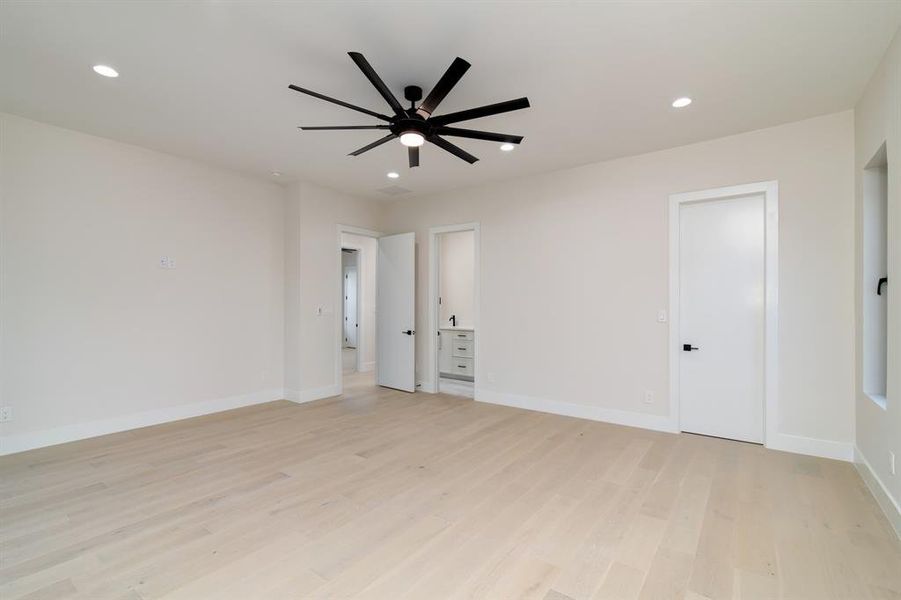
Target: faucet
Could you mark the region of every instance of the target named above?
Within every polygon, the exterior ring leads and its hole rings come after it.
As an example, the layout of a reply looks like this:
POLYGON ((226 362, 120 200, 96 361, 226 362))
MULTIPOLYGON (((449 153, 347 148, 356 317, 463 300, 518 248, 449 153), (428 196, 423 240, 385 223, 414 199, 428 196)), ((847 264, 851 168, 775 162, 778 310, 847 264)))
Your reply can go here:
POLYGON ((449 319, 453 327, 456 327, 456 315, 452 315, 449 319))

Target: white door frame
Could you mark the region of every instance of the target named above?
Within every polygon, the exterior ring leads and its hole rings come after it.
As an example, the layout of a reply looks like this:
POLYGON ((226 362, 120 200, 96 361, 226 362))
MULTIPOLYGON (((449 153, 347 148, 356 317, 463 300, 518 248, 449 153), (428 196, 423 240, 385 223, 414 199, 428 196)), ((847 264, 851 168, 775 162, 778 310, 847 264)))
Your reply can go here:
MULTIPOLYGON (((345 248, 357 250, 357 292, 358 296, 357 309, 357 323, 360 323, 361 308, 360 297, 364 278, 361 267, 363 263, 364 251, 362 247, 351 244, 342 244, 342 233, 358 235, 377 239, 383 235, 381 232, 347 225, 337 224, 337 263, 336 267, 338 287, 336 293, 336 307, 343 307, 343 269, 341 249, 345 248)), ((335 369, 336 395, 343 394, 343 359, 342 355, 343 343, 343 309, 334 311, 336 316, 335 322, 336 334, 334 338, 335 346, 335 369)), ((357 371, 361 371, 362 361, 362 348, 365 337, 363 331, 364 327, 358 327, 357 338, 357 371)), ((378 277, 377 266, 374 277, 378 277)))
MULTIPOLYGON (((438 304, 439 286, 439 261, 438 234, 466 231, 474 231, 474 289, 473 326, 475 331, 474 352, 474 379, 477 385, 480 380, 480 342, 482 338, 480 330, 480 222, 472 222, 460 224, 430 227, 428 231, 429 251, 429 292, 428 315, 429 329, 428 342, 428 359, 432 369, 432 376, 427 380, 422 381, 421 390, 436 394, 439 390, 438 346, 437 339, 439 312, 438 304)), ((475 395, 478 399, 478 390, 476 386, 475 395)))
POLYGON ((681 432, 679 388, 679 362, 681 357, 679 292, 680 288, 679 270, 680 260, 680 208, 682 204, 728 199, 763 194, 765 199, 765 279, 764 402, 764 445, 770 448, 778 436, 778 313, 778 181, 763 182, 669 195, 669 308, 670 314, 669 333, 670 415, 674 432, 681 432))

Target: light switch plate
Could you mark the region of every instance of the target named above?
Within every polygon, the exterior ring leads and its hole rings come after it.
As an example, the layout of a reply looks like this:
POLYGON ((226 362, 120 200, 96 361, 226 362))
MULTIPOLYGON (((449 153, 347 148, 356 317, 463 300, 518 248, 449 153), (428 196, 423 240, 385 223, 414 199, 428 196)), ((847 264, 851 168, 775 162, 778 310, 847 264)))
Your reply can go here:
POLYGON ((5 407, 0 407, 0 422, 8 422, 12 420, 12 408, 7 406, 5 407))

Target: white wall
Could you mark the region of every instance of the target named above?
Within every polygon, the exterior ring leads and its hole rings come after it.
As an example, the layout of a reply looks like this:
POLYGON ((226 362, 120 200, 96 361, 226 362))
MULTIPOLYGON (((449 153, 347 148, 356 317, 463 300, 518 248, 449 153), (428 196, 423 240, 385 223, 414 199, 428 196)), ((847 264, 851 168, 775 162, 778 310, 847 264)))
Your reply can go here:
MULTIPOLYGON (((418 231, 418 329, 426 330, 427 316, 428 226, 481 222, 481 310, 479 394, 495 401, 532 399, 580 415, 654 425, 667 417, 667 327, 654 319, 667 300, 667 198, 670 193, 773 179, 780 183, 780 431, 795 437, 799 450, 839 454, 854 441, 854 223, 853 216, 854 122, 850 111, 704 143, 385 206, 304 183, 286 189, 174 157, 5 115, 2 119, 2 345, 2 403, 13 407, 14 421, 3 425, 4 450, 36 440, 44 443, 280 397, 306 401, 335 394, 340 385, 339 224, 385 231, 418 231), (176 258, 175 270, 158 269, 158 257, 165 254, 176 258), (643 404, 643 391, 655 391, 656 403, 643 404), (593 319, 584 319, 585 306, 597 306, 593 319)), ((888 122, 891 156, 898 157, 897 116, 889 117, 898 95, 896 41, 893 54, 858 109, 858 162, 888 122)), ((897 437, 897 421, 877 422, 858 404, 858 420, 871 419, 857 439, 862 452, 879 458, 897 437)), ((897 228, 897 176, 890 179, 893 227, 897 228)), ((432 377, 420 343, 419 379, 432 377)), ((889 395, 898 395, 898 368, 890 374, 889 395)), ((897 364, 897 336, 890 347, 890 365, 897 364)), ((899 326, 894 299, 892 327, 899 326)))
POLYGON ((376 266, 378 245, 375 238, 347 233, 341 235, 343 247, 358 248, 358 284, 360 288, 360 320, 359 327, 361 335, 358 345, 358 350, 361 354, 361 371, 372 371, 375 366, 376 303, 376 266))
POLYGON ((855 109, 855 161, 857 220, 857 278, 856 282, 857 328, 856 441, 859 461, 865 464, 862 473, 901 536, 901 396, 901 276, 901 148, 901 33, 899 31, 855 109), (886 144, 888 163, 888 299, 886 409, 881 408, 863 393, 863 297, 874 292, 870 279, 863 277, 863 203, 864 168, 884 142, 886 144), (897 466, 896 476, 890 473, 889 452, 895 452, 897 466))
POLYGON ((473 327, 474 323, 474 231, 461 231, 441 234, 437 237, 440 245, 439 262, 439 291, 442 301, 439 314, 439 327, 449 326, 450 315, 456 315, 457 327, 473 327))
POLYGON ((0 261, 0 317, 3 321, 0 351, 0 403, 13 409, 13 420, 1 426, 3 453, 283 397, 284 201, 281 187, 179 158, 0 113, 2 206, 0 261), (158 261, 163 254, 175 259, 175 269, 161 269, 158 261))
POLYGON ((379 230, 382 207, 376 201, 359 199, 307 183, 297 183, 288 187, 285 226, 285 391, 287 399, 307 401, 337 394, 341 381, 341 366, 338 356, 341 306, 337 304, 341 290, 339 224, 379 230), (322 307, 323 315, 317 315, 317 307, 322 307))
MULTIPOLYGON (((416 230, 420 242, 418 262, 418 330, 427 330, 427 227, 467 222, 481 222, 481 292, 477 397, 527 406, 546 406, 570 414, 655 426, 668 420, 667 324, 656 323, 656 312, 668 306, 667 199, 672 193, 778 179, 780 198, 780 369, 778 426, 782 444, 803 451, 848 457, 853 439, 854 307, 853 114, 849 111, 707 142, 518 180, 392 203, 388 220, 393 231, 416 230), (649 406, 641 399, 645 390, 654 391, 656 401, 649 406), (592 319, 584 318, 590 306, 592 319)), ((430 380, 432 366, 421 343, 417 359, 420 380, 430 380)))

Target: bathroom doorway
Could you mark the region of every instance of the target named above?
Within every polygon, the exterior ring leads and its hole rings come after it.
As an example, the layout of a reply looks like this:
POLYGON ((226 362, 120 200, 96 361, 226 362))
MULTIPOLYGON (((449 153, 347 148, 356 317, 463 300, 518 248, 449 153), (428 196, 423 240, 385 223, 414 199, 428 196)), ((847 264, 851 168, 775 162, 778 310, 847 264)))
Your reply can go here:
POLYGON ((434 228, 430 230, 432 254, 431 302, 433 323, 435 390, 440 393, 469 398, 475 398, 478 352, 477 307, 478 289, 478 224, 434 228))

